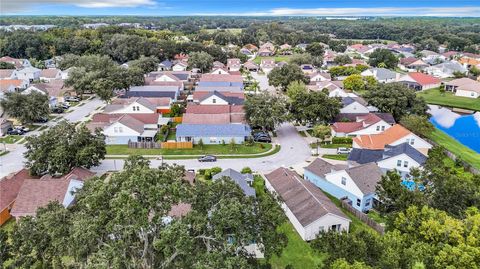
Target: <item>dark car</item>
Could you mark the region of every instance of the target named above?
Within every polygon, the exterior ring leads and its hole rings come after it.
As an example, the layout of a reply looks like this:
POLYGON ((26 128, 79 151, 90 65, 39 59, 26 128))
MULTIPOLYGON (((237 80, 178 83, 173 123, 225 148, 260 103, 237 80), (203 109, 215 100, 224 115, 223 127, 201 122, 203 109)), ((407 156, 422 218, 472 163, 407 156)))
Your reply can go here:
POLYGON ((24 131, 20 129, 16 129, 10 128, 7 131, 7 135, 23 135, 24 133, 24 131))
POLYGON ((269 137, 269 134, 266 132, 256 132, 258 133, 254 133, 253 136, 254 138, 262 136, 265 136, 269 137))
POLYGON ((199 162, 213 162, 217 161, 217 157, 212 155, 206 155, 204 156, 203 156, 199 158, 198 159, 199 162))
POLYGON ((41 118, 36 120, 37 123, 44 123, 48 122, 49 119, 45 117, 43 117, 41 118))
POLYGON ((64 111, 65 110, 61 107, 55 107, 51 109, 52 113, 59 114, 63 113, 64 111))
POLYGON ((271 143, 272 141, 270 137, 268 136, 257 136, 259 137, 254 137, 254 141, 256 142, 271 143))

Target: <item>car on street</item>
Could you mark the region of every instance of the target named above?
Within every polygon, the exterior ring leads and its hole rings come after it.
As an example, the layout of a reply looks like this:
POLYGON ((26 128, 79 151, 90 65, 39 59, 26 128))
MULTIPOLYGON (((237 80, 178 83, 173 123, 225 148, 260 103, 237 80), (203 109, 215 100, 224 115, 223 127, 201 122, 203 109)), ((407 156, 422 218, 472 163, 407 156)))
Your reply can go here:
POLYGON ((67 96, 63 98, 65 99, 64 100, 67 102, 80 102, 80 98, 73 96, 67 96))
POLYGON ((266 136, 261 136, 254 139, 255 142, 270 143, 272 142, 271 138, 266 136))
POLYGON ((61 103, 59 104, 61 108, 65 109, 69 109, 70 108, 70 104, 68 103, 61 103))
POLYGON ((31 130, 27 127, 23 126, 16 126, 15 129, 17 129, 21 130, 25 133, 29 132, 31 130))
POLYGON ((255 138, 261 136, 268 136, 269 138, 269 134, 267 132, 259 131, 261 132, 254 133, 253 136, 255 138))
POLYGON ((7 135, 23 135, 25 132, 23 130, 19 129, 9 128, 7 131, 7 135))
POLYGON ((38 119, 35 121, 38 123, 45 123, 49 121, 50 120, 46 117, 43 117, 38 119))
POLYGON ((205 155, 198 158, 199 163, 200 162, 213 162, 217 161, 217 157, 212 155, 205 155))
POLYGON ((341 148, 337 148, 337 154, 348 154, 352 151, 351 150, 350 148, 340 147, 341 148))

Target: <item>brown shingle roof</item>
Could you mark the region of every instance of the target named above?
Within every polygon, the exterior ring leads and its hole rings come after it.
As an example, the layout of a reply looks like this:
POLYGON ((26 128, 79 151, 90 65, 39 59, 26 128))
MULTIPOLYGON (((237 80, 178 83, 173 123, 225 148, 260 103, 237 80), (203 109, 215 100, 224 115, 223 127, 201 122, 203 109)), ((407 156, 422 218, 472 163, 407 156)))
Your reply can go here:
POLYGON ((339 165, 334 165, 320 158, 317 158, 304 169, 307 170, 318 176, 323 177, 327 174, 336 171, 342 170, 346 168, 347 168, 347 166, 338 164, 339 165))
POLYGON ((55 68, 52 68, 48 69, 42 69, 40 73, 40 77, 53 78, 55 78, 61 70, 55 68))
POLYGON ((203 74, 201 78, 200 79, 201 82, 243 82, 243 77, 240 75, 220 74, 203 74))
POLYGON ((11 175, 0 179, 0 212, 9 206, 16 198, 19 192, 22 185, 26 179, 33 178, 29 175, 29 171, 27 169, 23 169, 11 175))
POLYGON ((278 168, 265 176, 269 182, 282 199, 286 205, 300 223, 305 227, 328 214, 333 214, 343 218, 348 219, 348 217, 339 209, 335 205, 321 190, 312 183, 301 178, 298 174, 285 168, 278 168))

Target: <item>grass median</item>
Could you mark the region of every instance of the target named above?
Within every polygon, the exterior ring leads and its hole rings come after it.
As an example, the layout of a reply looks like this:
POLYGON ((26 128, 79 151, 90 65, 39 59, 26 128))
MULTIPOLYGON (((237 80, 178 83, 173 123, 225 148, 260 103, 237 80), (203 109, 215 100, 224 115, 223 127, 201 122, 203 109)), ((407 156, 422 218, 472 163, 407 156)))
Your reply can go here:
POLYGON ((480 111, 480 103, 479 99, 475 98, 461 97, 456 96, 451 92, 446 92, 442 93, 439 88, 434 88, 436 89, 431 89, 423 91, 417 93, 417 95, 423 97, 427 103, 450 107, 460 108, 469 110, 480 111))

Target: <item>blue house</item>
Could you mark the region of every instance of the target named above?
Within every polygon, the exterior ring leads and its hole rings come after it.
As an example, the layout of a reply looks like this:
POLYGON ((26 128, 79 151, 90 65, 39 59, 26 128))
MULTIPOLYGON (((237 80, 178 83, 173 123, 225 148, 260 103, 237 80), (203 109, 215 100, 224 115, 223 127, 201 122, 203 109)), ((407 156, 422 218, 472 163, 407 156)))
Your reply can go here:
POLYGON ((204 144, 222 144, 223 142, 227 144, 233 139, 236 144, 240 144, 246 141, 251 135, 251 129, 248 125, 244 124, 181 124, 177 126, 176 133, 176 138, 177 142, 192 142, 197 145, 201 139, 204 144))
POLYGON ((340 165, 333 165, 323 160, 318 158, 305 168, 304 173, 304 179, 308 180, 326 192, 338 199, 342 199, 347 198, 355 209, 362 211, 368 211, 377 203, 375 189, 377 183, 381 180, 382 172, 378 166, 374 163, 369 163, 350 168, 340 165))

